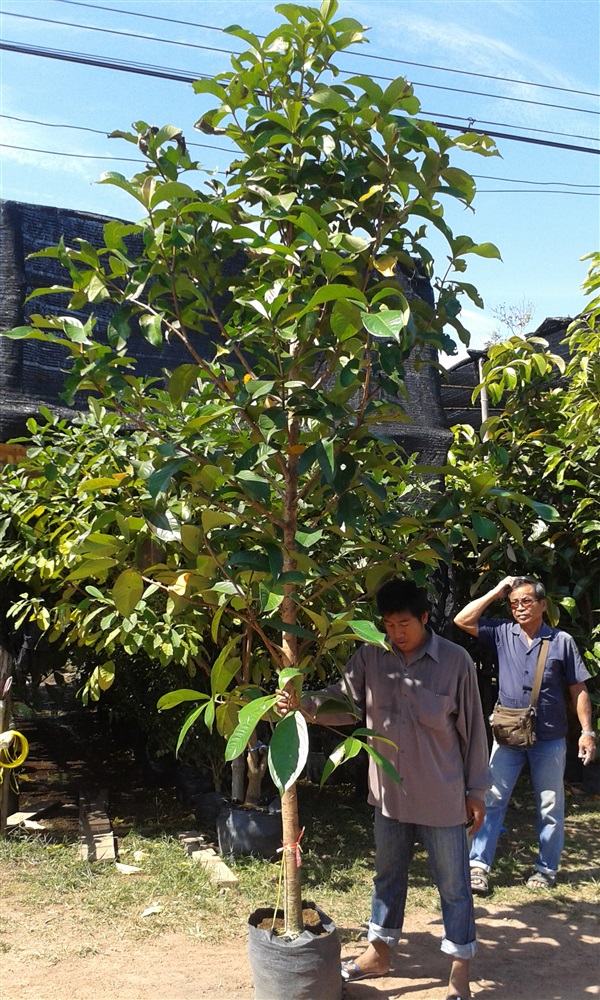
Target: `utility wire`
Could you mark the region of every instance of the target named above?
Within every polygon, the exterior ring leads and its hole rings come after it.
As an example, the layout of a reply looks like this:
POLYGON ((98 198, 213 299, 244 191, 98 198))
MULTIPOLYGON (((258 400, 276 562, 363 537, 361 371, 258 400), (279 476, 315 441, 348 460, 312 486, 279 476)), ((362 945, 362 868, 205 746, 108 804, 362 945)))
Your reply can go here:
MULTIPOLYGON (((74 153, 64 151, 43 149, 0 142, 0 148, 5 148, 48 155, 90 160, 111 160, 125 162, 131 162, 142 165, 139 159, 109 155, 105 155, 74 153)), ((525 189, 487 189, 477 188, 477 194, 492 193, 562 194, 593 197, 598 198, 599 194, 594 191, 580 191, 537 189, 532 187, 525 189)), ((549 182, 521 181, 490 177, 485 177, 486 180, 505 180, 513 183, 540 184, 563 183, 561 182, 549 182)), ((218 170, 214 173, 227 174, 225 170, 218 170)), ((594 185, 577 185, 582 187, 587 186, 591 187, 594 185)), ((443 189, 438 192, 443 195, 443 189)))
MULTIPOLYGON (((579 134, 567 133, 551 130, 533 128, 520 124, 504 123, 493 121, 472 118, 463 115, 459 116, 443 113, 443 117, 449 118, 458 121, 466 121, 470 127, 476 124, 481 125, 491 125, 497 127, 519 129, 525 132, 532 132, 537 134, 552 135, 565 138, 576 138, 595 142, 600 141, 600 136, 591 136, 579 134)), ((434 119, 441 116, 441 113, 428 111, 422 109, 420 113, 429 119, 434 119)))
MULTIPOLYGON (((586 96, 599 97, 599 94, 576 89, 499 76, 404 60, 393 57, 380 56, 367 53, 353 52, 353 56, 401 65, 406 65, 480 78, 512 83, 546 89, 554 90, 586 96)), ((79 2, 79 0, 58 0, 58 2, 68 5, 114 12, 124 15, 176 24, 224 33, 224 29, 215 26, 164 17, 138 12, 124 10, 96 4, 79 2)), ((261 41, 266 36, 256 35, 261 41)))
MULTIPOLYGON (((160 39, 155 37, 143 36, 133 33, 42 18, 9 12, 3 12, 9 16, 39 22, 77 28, 81 30, 128 37, 138 40, 146 40, 164 44, 181 45, 187 47, 231 55, 231 50, 185 42, 180 43, 169 39, 160 39)), ((506 101, 588 114, 600 115, 600 111, 539 101, 530 100, 506 95, 475 91, 412 80, 412 86, 451 92, 491 98, 506 101)), ((370 79, 392 82, 393 78, 370 73, 370 79)), ((339 70, 346 76, 356 75, 356 70, 339 70)))
MULTIPOLYGON (((62 123, 54 123, 31 119, 0 113, 0 118, 30 124, 34 124, 44 127, 57 129, 68 129, 86 132, 106 137, 110 137, 110 131, 97 129, 86 126, 62 123)), ((600 190, 600 185, 588 184, 579 184, 571 182, 553 181, 535 181, 494 176, 472 174, 471 176, 476 179, 543 186, 557 186, 577 188, 591 188, 600 190)), ((237 154, 239 150, 226 148, 207 143, 187 142, 187 147, 206 148, 225 153, 237 154)))
MULTIPOLYGON (((52 123, 5 114, 0 114, 0 118, 52 128, 60 128, 87 132, 108 137, 113 130, 103 130, 77 125, 61 123, 52 123)), ((187 141, 187 146, 216 150, 220 152, 236 154, 238 150, 233 148, 229 149, 214 144, 206 143, 191 142, 187 141)))
POLYGON ((98 155, 75 153, 53 150, 34 148, 26 146, 17 145, 0 142, 0 147, 30 152, 61 156, 72 158, 96 160, 116 160, 124 162, 133 162, 142 165, 144 161, 132 158, 109 155, 104 156, 98 155))
MULTIPOLYGON (((45 58, 55 59, 153 77, 169 79, 174 81, 191 83, 200 78, 209 78, 207 74, 196 73, 190 76, 183 71, 150 66, 146 64, 128 62, 116 59, 105 59, 91 55, 44 48, 39 46, 29 46, 0 39, 0 49, 45 58)), ((468 131, 473 133, 538 145, 600 155, 600 150, 570 144, 554 142, 528 137, 473 128, 469 124, 468 131)), ((465 127, 441 122, 433 122, 439 127, 454 131, 465 132, 465 127)))
MULTIPOLYGON (((62 52, 58 49, 45 49, 38 46, 26 45, 0 40, 0 48, 10 52, 18 52, 24 55, 31 55, 49 59, 57 59, 69 62, 82 63, 86 66, 98 66, 104 69, 118 70, 125 73, 133 73, 186 83, 192 83, 201 77, 207 79, 207 73, 196 73, 192 77, 179 71, 151 67, 144 63, 129 63, 121 59, 102 59, 98 56, 91 56, 75 52, 62 52)), ((587 146, 575 146, 569 143, 559 142, 550 142, 545 139, 533 139, 527 136, 511 135, 506 132, 494 132, 469 126, 468 131, 480 135, 487 135, 497 139, 511 139, 516 142, 530 143, 537 146, 549 146, 559 149, 566 149, 578 153, 594 153, 600 156, 600 149, 591 149, 587 146)), ((433 122, 439 128, 443 128, 456 132, 465 132, 465 127, 457 125, 451 125, 446 122, 433 122)))

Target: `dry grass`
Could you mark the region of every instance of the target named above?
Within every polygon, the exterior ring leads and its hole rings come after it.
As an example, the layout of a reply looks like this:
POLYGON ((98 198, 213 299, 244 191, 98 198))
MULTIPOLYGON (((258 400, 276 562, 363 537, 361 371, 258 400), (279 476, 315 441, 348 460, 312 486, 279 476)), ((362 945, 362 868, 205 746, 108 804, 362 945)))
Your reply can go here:
MULTIPOLYGON (((48 913, 48 920, 60 919, 63 926, 62 939, 71 950, 92 949, 103 931, 136 940, 173 931, 185 931, 194 937, 217 941, 244 933, 247 916, 256 906, 275 904, 280 865, 260 859, 242 858, 229 862, 239 879, 239 886, 230 890, 216 887, 202 867, 186 858, 175 832, 193 825, 193 820, 168 791, 149 793, 146 814, 117 821, 120 861, 141 867, 139 875, 122 875, 113 864, 88 864, 77 859, 77 840, 52 831, 52 820, 47 820, 48 832, 32 834, 19 831, 0 843, 0 876, 4 885, 5 915, 0 927, 0 951, 11 947, 11 899, 25 917, 48 913), (148 917, 141 916, 146 908, 157 905, 161 909, 148 917)), ((354 803, 350 786, 331 787, 321 792, 307 782, 300 788, 300 808, 306 830, 303 841, 303 878, 306 898, 313 899, 335 919, 346 939, 359 936, 369 915, 373 856, 371 810, 367 805, 354 803)), ((556 890, 538 894, 538 901, 565 915, 582 904, 600 900, 597 836, 600 801, 569 793, 567 800, 567 838, 563 863, 556 890)), ((491 902, 516 907, 531 901, 532 895, 523 883, 532 867, 536 839, 531 797, 527 782, 522 781, 509 811, 498 853, 491 902)), ((423 852, 418 850, 413 864, 408 908, 437 909, 438 902, 423 852)))

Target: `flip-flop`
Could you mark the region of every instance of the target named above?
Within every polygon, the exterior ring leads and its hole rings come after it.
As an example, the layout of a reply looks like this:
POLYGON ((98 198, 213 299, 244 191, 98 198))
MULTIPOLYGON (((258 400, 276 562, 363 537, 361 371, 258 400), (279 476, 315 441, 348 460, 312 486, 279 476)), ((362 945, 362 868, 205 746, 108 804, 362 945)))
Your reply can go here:
POLYGON ((342 977, 345 982, 352 982, 364 979, 382 977, 388 975, 388 972, 381 973, 371 972, 364 972, 353 960, 345 963, 342 963, 341 970, 342 977))

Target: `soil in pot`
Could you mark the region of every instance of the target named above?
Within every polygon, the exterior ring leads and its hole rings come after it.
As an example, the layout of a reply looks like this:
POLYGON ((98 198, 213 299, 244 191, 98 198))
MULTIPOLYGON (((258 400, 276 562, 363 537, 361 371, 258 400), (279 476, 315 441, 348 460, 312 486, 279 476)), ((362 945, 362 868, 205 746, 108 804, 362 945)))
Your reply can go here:
POLYGON ((341 946, 336 927, 332 920, 312 903, 303 902, 304 931, 293 940, 283 937, 284 924, 282 911, 277 912, 273 931, 273 910, 261 908, 255 911, 249 919, 248 953, 253 976, 256 1000, 315 1000, 341 1000, 342 992, 341 963, 341 946))

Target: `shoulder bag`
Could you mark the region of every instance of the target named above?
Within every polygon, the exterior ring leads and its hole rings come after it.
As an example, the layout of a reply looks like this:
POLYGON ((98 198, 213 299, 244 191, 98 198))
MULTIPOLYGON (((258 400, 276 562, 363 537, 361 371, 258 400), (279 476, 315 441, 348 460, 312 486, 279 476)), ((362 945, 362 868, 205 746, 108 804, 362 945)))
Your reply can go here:
POLYGON ((490 722, 494 738, 497 744, 514 747, 527 747, 537 742, 536 725, 537 703, 541 687, 543 672, 547 657, 550 639, 543 639, 540 646, 535 675, 529 706, 525 708, 509 708, 502 706, 497 703, 490 717, 490 722))

